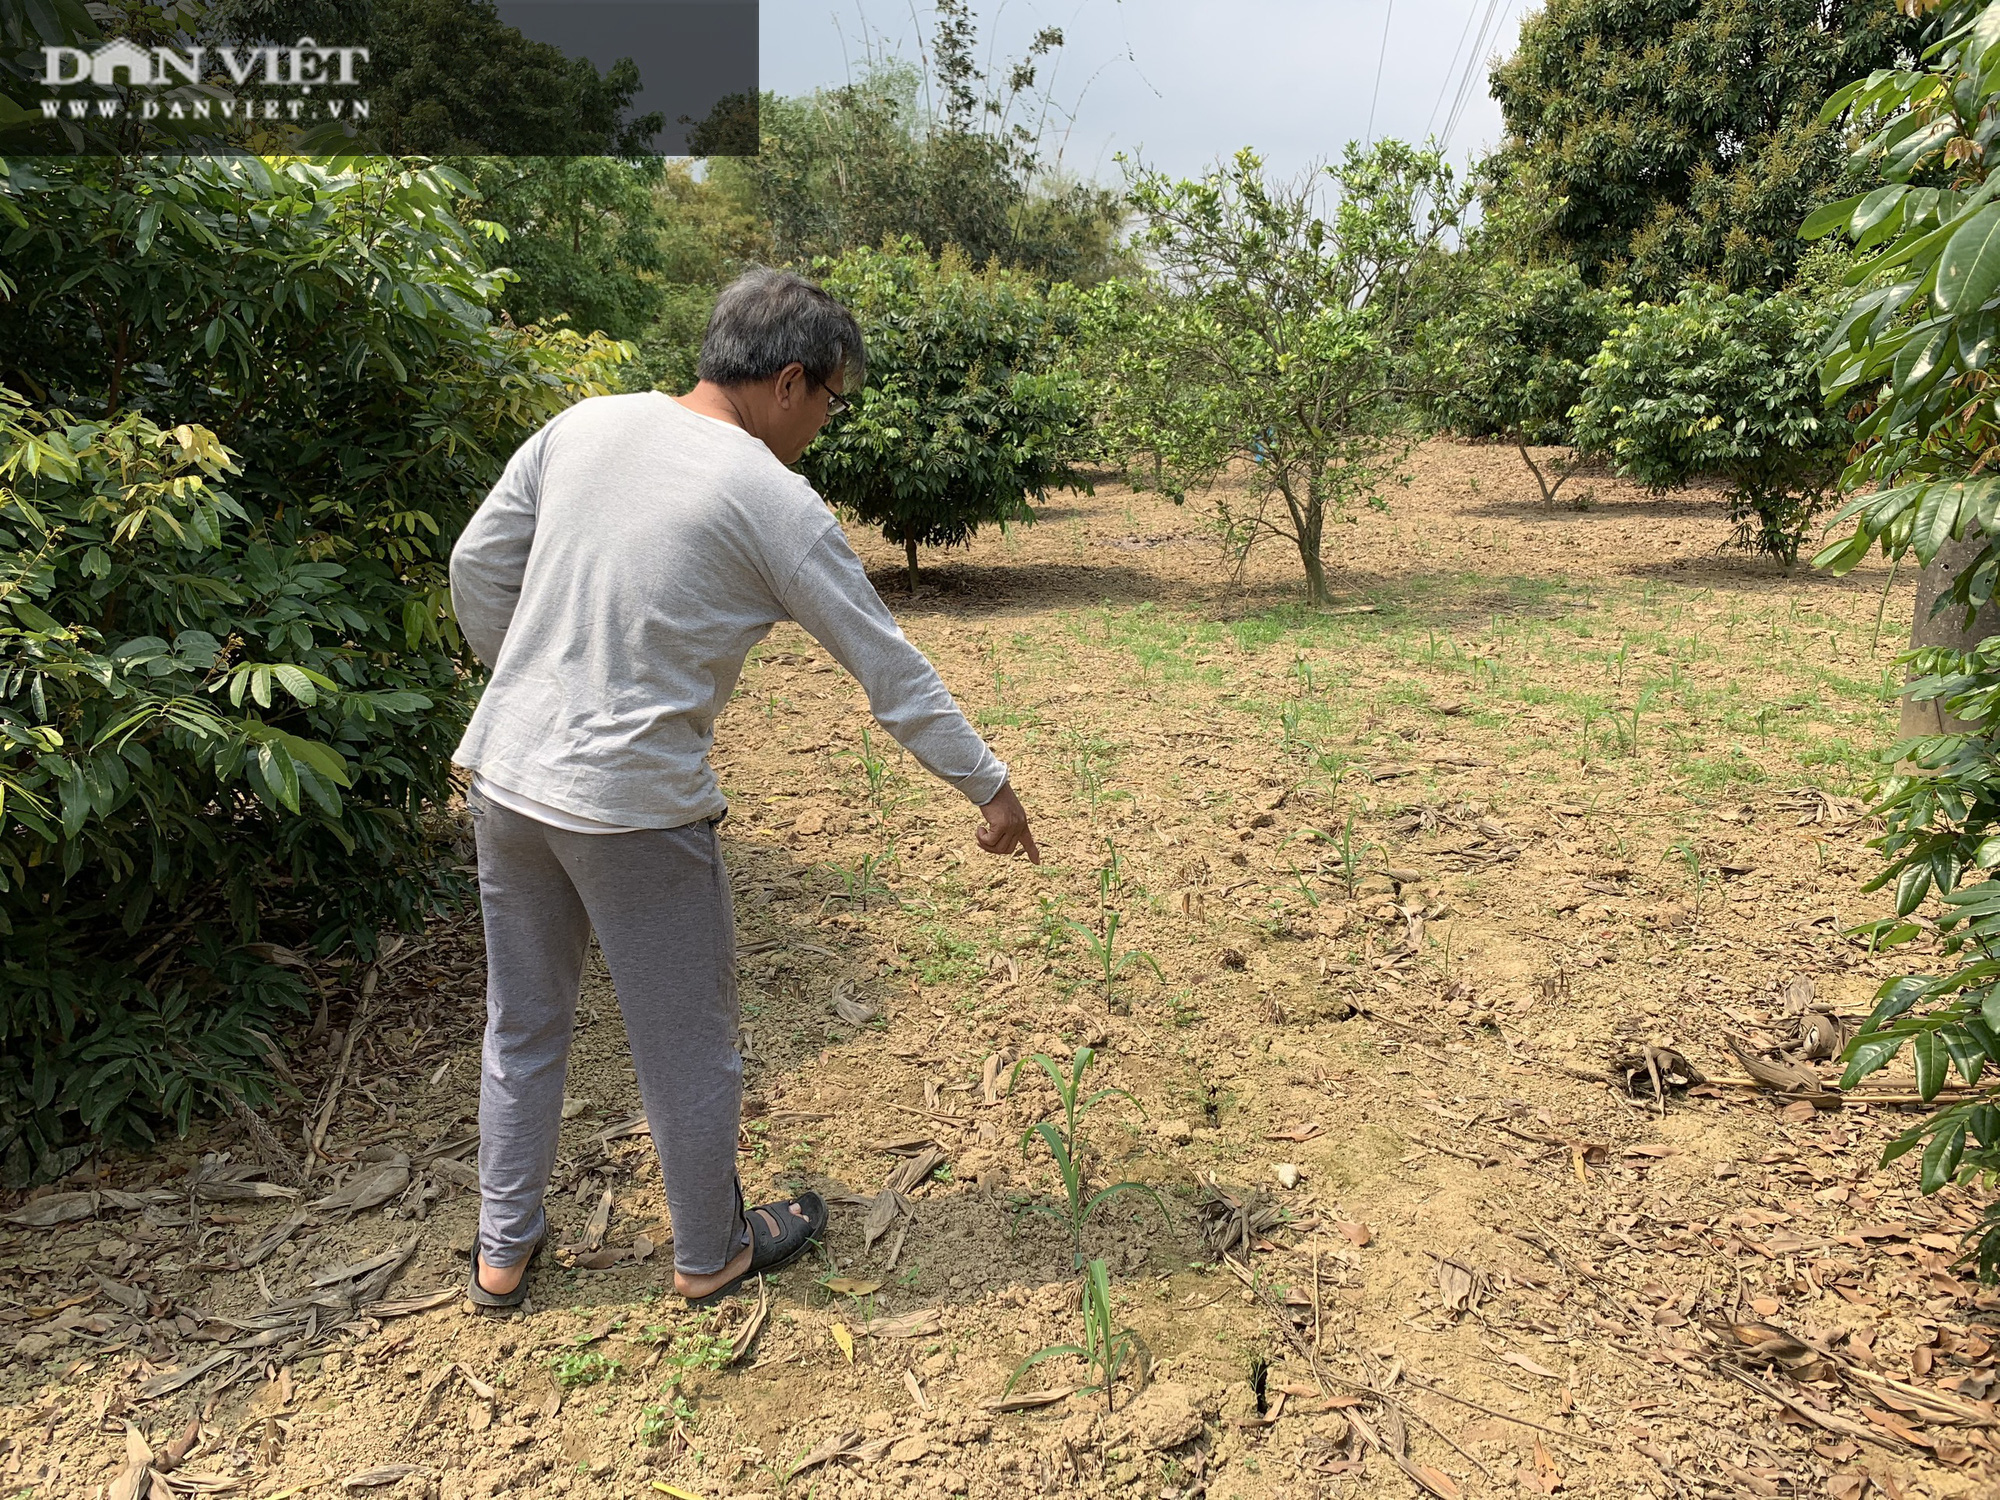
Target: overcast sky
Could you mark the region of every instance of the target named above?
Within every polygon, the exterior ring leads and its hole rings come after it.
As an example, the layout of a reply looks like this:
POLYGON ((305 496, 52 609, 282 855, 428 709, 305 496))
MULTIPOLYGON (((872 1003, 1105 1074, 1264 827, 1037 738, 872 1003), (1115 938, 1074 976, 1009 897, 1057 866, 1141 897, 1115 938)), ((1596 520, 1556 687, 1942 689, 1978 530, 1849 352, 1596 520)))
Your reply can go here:
MULTIPOLYGON (((1053 88, 1057 103, 1075 112, 1066 147, 1067 163, 1083 174, 1116 181, 1115 153, 1122 151, 1177 174, 1189 174, 1243 145, 1255 146, 1278 171, 1289 173, 1337 153, 1343 141, 1367 136, 1380 57, 1380 96, 1374 100, 1374 134, 1416 139, 1444 129, 1482 22, 1490 26, 1448 146, 1458 161, 1498 139, 1501 118, 1484 85, 1489 61, 1512 50, 1521 18, 1536 0, 1008 0, 978 0, 985 36, 998 61, 1013 58, 1040 26, 1060 26, 1067 36, 1053 88)), ((928 24, 929 0, 762 0, 762 86, 789 94, 839 82, 863 62, 871 38, 915 58, 914 40, 928 24)))

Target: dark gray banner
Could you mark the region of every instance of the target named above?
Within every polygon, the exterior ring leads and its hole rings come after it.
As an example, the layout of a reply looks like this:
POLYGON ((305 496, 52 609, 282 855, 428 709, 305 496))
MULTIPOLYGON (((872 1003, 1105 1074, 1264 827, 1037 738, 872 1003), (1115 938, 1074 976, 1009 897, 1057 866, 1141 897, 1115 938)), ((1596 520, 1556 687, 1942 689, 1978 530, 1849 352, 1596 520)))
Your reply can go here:
POLYGON ((216 0, 193 31, 137 27, 121 35, 69 25, 50 35, 27 32, 29 45, 0 61, 0 154, 16 156, 232 150, 324 156, 362 150, 401 154, 547 157, 756 154, 757 142, 759 0, 227 0, 216 0))

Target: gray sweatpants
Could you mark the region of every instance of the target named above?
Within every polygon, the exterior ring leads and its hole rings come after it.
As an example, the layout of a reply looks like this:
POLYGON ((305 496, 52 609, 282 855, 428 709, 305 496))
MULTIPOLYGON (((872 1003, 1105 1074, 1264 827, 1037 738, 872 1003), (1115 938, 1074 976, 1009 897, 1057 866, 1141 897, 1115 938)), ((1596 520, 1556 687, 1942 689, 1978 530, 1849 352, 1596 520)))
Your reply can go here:
POLYGON ((749 1240, 736 1173, 741 1081, 732 901, 714 823, 600 836, 563 831, 475 796, 471 797, 488 964, 487 1019, 479 1116, 480 1254, 489 1266, 517 1264, 545 1229, 543 1198, 555 1163, 567 1061, 589 938, 595 928, 624 1017, 639 1092, 661 1162, 678 1270, 692 1275, 718 1272, 749 1240))

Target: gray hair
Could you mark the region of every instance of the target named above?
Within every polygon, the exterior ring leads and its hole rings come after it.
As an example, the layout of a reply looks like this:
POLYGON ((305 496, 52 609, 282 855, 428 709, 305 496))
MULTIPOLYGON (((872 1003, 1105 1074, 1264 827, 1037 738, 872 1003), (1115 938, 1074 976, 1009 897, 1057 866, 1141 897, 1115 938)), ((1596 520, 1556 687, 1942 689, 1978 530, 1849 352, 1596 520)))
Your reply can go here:
POLYGON ((791 363, 801 364, 809 380, 827 386, 836 370, 844 373, 843 391, 857 391, 865 375, 865 353, 861 332, 851 312, 815 283, 792 272, 757 266, 743 273, 722 291, 706 327, 697 370, 699 379, 727 387, 769 380, 791 363))

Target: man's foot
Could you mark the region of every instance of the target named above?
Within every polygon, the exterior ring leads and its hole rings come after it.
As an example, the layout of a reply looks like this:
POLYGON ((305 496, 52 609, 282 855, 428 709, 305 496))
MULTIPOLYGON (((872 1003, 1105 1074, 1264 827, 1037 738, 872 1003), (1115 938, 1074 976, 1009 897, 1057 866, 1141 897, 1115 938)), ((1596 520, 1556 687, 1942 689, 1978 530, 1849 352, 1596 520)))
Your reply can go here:
MULTIPOLYGON (((675 1286, 678 1294, 690 1300, 698 1300, 746 1274, 750 1269, 755 1243, 746 1246, 719 1271, 709 1274, 695 1275, 676 1271, 675 1286)), ((782 1232, 783 1227, 771 1208, 760 1207, 749 1211, 759 1218, 770 1236, 774 1238, 782 1232)), ((794 1201, 786 1205, 790 1215, 803 1223, 808 1220, 799 1203, 794 1201)))
POLYGON ((528 1266, 526 1258, 514 1265, 506 1267, 494 1267, 484 1263, 483 1258, 476 1261, 476 1272, 479 1285, 484 1290, 495 1295, 504 1296, 510 1294, 519 1286, 528 1266))

